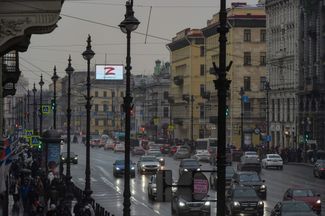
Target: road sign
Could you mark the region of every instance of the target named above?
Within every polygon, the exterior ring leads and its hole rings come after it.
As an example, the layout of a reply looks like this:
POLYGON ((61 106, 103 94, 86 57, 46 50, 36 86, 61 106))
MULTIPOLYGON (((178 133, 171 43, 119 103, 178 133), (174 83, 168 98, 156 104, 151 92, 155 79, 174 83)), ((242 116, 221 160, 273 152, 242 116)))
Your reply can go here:
POLYGON ((242 97, 242 101, 245 103, 248 103, 249 101, 249 97, 247 95, 243 95, 242 97))
POLYGON ((25 129, 25 134, 28 138, 29 137, 33 135, 33 130, 29 130, 25 129))
POLYGON ((34 145, 39 145, 39 141, 40 137, 38 136, 31 136, 31 143, 29 144, 34 145))
POLYGON ((47 115, 50 113, 50 106, 48 105, 42 105, 42 114, 47 115))
POLYGON ((170 170, 161 170, 157 172, 156 178, 157 192, 157 196, 156 200, 159 202, 170 202, 172 197, 172 186, 171 188, 172 182, 172 171, 170 170))

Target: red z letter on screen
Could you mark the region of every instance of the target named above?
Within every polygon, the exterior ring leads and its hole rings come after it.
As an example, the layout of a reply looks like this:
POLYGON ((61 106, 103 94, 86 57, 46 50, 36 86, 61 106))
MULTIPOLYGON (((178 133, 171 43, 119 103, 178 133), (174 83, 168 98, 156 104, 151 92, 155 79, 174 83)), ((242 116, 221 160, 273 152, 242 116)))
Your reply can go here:
POLYGON ((115 71, 114 73, 115 68, 114 67, 106 66, 108 67, 104 67, 105 73, 105 75, 115 75, 115 71))

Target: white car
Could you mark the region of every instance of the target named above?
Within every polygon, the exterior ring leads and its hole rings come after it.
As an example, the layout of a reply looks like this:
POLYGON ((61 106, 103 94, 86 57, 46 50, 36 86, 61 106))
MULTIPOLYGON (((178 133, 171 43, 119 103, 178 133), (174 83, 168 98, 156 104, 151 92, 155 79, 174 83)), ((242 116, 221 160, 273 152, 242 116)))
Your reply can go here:
POLYGON ((263 159, 262 160, 262 167, 266 169, 270 167, 275 167, 281 170, 283 169, 283 161, 280 155, 276 154, 267 154, 265 158, 263 159))
POLYGON ((114 148, 114 152, 125 152, 125 147, 124 143, 118 143, 120 144, 116 144, 114 148))
POLYGON ((137 164, 137 168, 139 173, 141 174, 148 173, 158 173, 156 172, 160 170, 160 164, 158 160, 155 156, 141 156, 137 164))
POLYGON ((192 158, 197 160, 198 161, 202 161, 209 162, 210 158, 210 154, 207 152, 201 152, 194 154, 192 157, 192 158))

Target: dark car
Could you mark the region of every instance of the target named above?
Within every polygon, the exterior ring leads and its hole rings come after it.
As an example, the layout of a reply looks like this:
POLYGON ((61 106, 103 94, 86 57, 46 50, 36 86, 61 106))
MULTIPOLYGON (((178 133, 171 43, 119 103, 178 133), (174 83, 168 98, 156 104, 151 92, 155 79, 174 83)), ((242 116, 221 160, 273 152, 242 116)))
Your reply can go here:
POLYGON ((197 160, 193 159, 182 159, 179 166, 179 175, 181 176, 183 172, 187 172, 200 171, 200 166, 201 166, 197 160))
POLYGON ((315 177, 324 178, 325 178, 325 161, 324 159, 320 159, 316 161, 314 165, 313 173, 315 177))
POLYGON ((258 173, 262 172, 261 171, 261 162, 258 157, 244 156, 244 154, 241 158, 240 162, 237 165, 237 170, 242 171, 254 171, 258 173))
POLYGON ((251 214, 261 216, 263 216, 264 212, 264 203, 259 197, 254 189, 250 187, 242 186, 235 186, 233 187, 227 191, 227 202, 226 200, 227 211, 229 215, 236 215, 251 214))
MULTIPOLYGON (((235 173, 235 171, 233 167, 231 166, 226 166, 226 189, 227 189, 231 186, 231 182, 233 177, 235 173)), ((218 178, 217 173, 217 169, 216 171, 211 173, 210 178, 210 184, 211 188, 215 189, 216 191, 217 189, 217 180, 218 178)))
MULTIPOLYGON (((125 171, 125 163, 124 159, 120 159, 122 160, 116 160, 113 164, 113 173, 114 177, 123 176, 125 171)), ((131 178, 134 178, 135 176, 135 165, 131 160, 130 165, 130 172, 131 178)))
POLYGON ((264 200, 266 200, 267 194, 267 189, 265 184, 265 181, 261 179, 259 175, 255 172, 251 171, 239 171, 234 174, 232 181, 232 185, 237 185, 246 186, 254 188, 258 195, 264 200))
POLYGON ((271 212, 271 216, 316 216, 316 214, 314 214, 312 210, 305 202, 299 201, 281 201, 283 202, 278 202, 274 207, 271 212))
POLYGON ((205 200, 197 201, 188 201, 181 195, 176 195, 172 197, 171 206, 171 212, 173 216, 176 215, 178 216, 183 215, 195 215, 206 216, 210 216, 211 212, 211 206, 210 201, 205 200))
POLYGON ((321 213, 321 203, 320 194, 317 194, 312 190, 308 188, 290 188, 284 193, 283 200, 284 201, 289 200, 302 201, 308 204, 311 208, 314 211, 318 214, 320 215, 321 213))
MULTIPOLYGON (((77 164, 78 164, 78 154, 77 156, 74 152, 70 152, 70 163, 77 164)), ((61 155, 61 162, 63 163, 67 163, 67 156, 68 158, 67 152, 63 152, 61 155)))
POLYGON ((139 147, 135 147, 133 148, 131 153, 133 154, 131 155, 144 155, 145 153, 145 151, 142 147, 138 146, 139 147))

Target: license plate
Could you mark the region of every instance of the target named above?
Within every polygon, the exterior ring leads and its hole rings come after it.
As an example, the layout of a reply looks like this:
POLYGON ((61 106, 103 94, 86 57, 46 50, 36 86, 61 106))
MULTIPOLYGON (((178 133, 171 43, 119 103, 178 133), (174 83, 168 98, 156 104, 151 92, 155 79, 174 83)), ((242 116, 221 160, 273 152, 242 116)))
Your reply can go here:
POLYGON ((254 208, 250 207, 249 208, 245 208, 245 210, 250 211, 254 210, 254 208))

